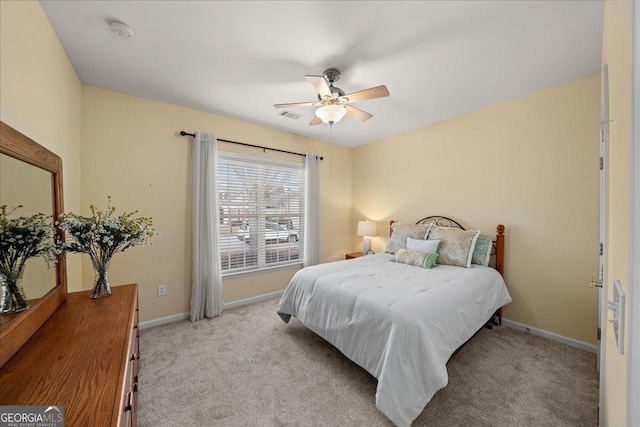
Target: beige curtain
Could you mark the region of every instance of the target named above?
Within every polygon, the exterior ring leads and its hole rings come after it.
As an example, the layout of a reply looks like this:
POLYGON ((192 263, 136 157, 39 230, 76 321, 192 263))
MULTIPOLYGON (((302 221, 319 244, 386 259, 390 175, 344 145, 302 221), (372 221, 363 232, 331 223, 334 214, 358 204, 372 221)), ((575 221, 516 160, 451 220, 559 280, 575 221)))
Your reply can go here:
POLYGON ((217 141, 214 134, 196 132, 192 142, 192 228, 193 250, 192 283, 192 292, 190 318, 192 323, 205 317, 213 317, 219 315, 223 310, 221 265, 219 247, 219 211, 217 199, 218 195, 216 175, 217 159, 217 141))
POLYGON ((315 153, 307 153, 305 163, 305 209, 304 232, 304 254, 303 265, 306 267, 321 263, 321 241, 322 231, 321 224, 320 181, 319 171, 320 165, 320 161, 318 157, 315 153))

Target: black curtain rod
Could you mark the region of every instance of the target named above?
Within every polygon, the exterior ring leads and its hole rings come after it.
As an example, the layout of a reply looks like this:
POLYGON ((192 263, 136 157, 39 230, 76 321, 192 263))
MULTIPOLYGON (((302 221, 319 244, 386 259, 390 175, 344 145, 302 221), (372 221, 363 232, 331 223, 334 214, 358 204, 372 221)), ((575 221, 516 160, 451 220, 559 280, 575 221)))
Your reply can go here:
MULTIPOLYGON (((290 154, 306 157, 306 154, 299 153, 283 150, 262 146, 250 144, 234 141, 222 139, 216 139, 219 141, 245 146, 257 148, 290 154)), ((190 136, 195 137, 195 133, 188 133, 182 130, 180 133, 181 136, 190 136)), ((323 156, 316 156, 321 160, 323 160, 323 156)))

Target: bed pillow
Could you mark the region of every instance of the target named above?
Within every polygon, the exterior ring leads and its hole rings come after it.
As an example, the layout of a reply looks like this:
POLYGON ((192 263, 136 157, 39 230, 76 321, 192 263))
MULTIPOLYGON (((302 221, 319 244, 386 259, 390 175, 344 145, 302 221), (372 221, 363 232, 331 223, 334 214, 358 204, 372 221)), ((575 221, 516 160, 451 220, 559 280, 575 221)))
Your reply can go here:
POLYGON ((428 234, 428 238, 434 240, 440 239, 441 241, 438 251, 439 255, 438 260, 438 264, 451 265, 465 267, 470 267, 473 253, 477 239, 480 233, 480 230, 464 230, 453 228, 433 226, 428 234))
POLYGON ((433 252, 429 252, 417 251, 402 248, 398 249, 393 258, 393 261, 396 262, 418 267, 429 269, 435 266, 438 258, 438 253, 433 252))
POLYGON ((411 237, 423 240, 429 232, 432 224, 417 224, 417 225, 398 223, 394 223, 392 226, 392 233, 386 246, 385 251, 386 253, 395 254, 396 251, 401 248, 406 248, 407 237, 411 237))
POLYGON ((416 239, 411 237, 407 237, 406 249, 416 251, 420 251, 430 253, 437 252, 439 244, 440 244, 440 240, 416 239))
POLYGON ((477 240, 473 252, 471 263, 484 266, 488 266, 491 254, 493 247, 493 242, 491 236, 480 235, 477 240))

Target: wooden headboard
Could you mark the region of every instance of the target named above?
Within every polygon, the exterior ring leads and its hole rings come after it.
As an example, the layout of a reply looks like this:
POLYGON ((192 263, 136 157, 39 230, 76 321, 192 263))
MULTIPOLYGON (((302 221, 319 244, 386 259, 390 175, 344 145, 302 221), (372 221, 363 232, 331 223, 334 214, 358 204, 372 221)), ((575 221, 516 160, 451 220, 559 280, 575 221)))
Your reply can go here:
MULTIPOLYGON (((502 275, 504 276, 504 240, 505 226, 500 223, 497 227, 497 231, 496 238, 493 242, 493 247, 491 255, 495 255, 496 263, 495 269, 502 275)), ((432 223, 438 226, 457 228, 464 230, 466 229, 458 222, 448 217, 436 215, 437 216, 430 216, 423 218, 416 222, 416 224, 427 224, 432 223)), ((391 219, 389 231, 391 236, 392 232, 392 226, 396 221, 391 219)))

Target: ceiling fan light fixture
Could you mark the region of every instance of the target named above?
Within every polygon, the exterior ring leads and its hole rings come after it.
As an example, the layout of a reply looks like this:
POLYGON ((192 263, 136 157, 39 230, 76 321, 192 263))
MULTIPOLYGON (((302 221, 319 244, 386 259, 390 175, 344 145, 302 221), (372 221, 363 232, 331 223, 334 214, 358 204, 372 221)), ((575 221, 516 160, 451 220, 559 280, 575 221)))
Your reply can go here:
POLYGON ((342 105, 326 105, 318 108, 315 112, 316 116, 320 118, 325 124, 334 124, 339 122, 347 113, 347 109, 342 105))
POLYGON ((363 122, 369 120, 373 115, 348 104, 374 99, 381 98, 389 96, 389 92, 386 86, 382 85, 363 90, 346 95, 341 89, 334 86, 332 84, 340 78, 340 72, 335 69, 328 69, 321 75, 305 75, 306 79, 313 87, 317 93, 317 101, 280 104, 275 104, 274 107, 280 109, 294 107, 317 107, 314 118, 309 122, 309 126, 316 126, 322 123, 332 125, 340 121, 347 114, 363 122))

